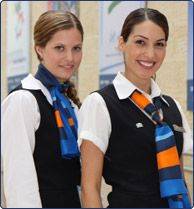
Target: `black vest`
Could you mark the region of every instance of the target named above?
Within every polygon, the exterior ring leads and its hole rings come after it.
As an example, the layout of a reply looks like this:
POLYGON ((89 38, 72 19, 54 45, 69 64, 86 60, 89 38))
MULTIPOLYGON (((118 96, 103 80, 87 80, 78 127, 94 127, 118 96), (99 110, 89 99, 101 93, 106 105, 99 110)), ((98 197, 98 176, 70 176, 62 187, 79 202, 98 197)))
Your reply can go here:
MULTIPOLYGON (((33 155, 34 160, 38 178, 39 188, 42 204, 43 207, 63 208, 68 207, 80 207, 79 197, 78 196, 77 187, 80 183, 81 172, 80 169, 80 159, 78 158, 70 159, 72 160, 62 158, 61 154, 58 128, 55 120, 54 113, 54 109, 47 100, 43 93, 39 90, 31 90, 25 89, 33 94, 36 99, 38 104, 41 117, 40 125, 38 129, 35 133, 35 147, 33 155)), ((22 89, 20 85, 13 91, 17 90, 22 89)))
MULTIPOLYGON (((128 98, 120 101, 112 84, 97 92, 103 97, 110 115, 112 130, 109 141, 108 149, 105 154, 104 162, 103 175, 107 184, 113 185, 113 192, 115 188, 135 194, 159 194, 159 180, 156 157, 155 140, 154 136, 155 126, 151 120, 128 98), (137 128, 137 123, 142 123, 144 127, 137 128)), ((163 103, 162 108, 164 116, 164 119, 170 126, 173 129, 172 125, 175 124, 182 127, 182 119, 179 111, 174 101, 169 96, 163 96, 169 104, 169 107, 163 103)), ((183 134, 174 130, 179 156, 182 154, 183 141, 183 134)))

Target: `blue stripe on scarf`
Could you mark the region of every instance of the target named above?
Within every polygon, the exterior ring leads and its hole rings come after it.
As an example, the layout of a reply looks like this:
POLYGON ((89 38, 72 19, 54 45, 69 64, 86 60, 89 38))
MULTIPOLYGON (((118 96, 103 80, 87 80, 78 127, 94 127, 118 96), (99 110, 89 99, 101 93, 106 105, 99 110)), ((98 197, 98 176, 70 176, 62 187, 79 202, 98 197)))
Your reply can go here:
POLYGON ((181 169, 180 171, 180 166, 172 166, 174 167, 163 168, 165 169, 160 169, 159 172, 160 181, 162 181, 170 179, 180 179, 182 178, 181 169))
POLYGON ((59 131, 61 138, 67 140, 67 136, 63 128, 59 128, 59 131))
POLYGON ((180 194, 186 194, 187 192, 184 181, 182 180, 184 179, 171 179, 169 180, 161 181, 160 184, 161 197, 163 198, 165 197, 172 196, 180 194))
POLYGON ((156 109, 153 104, 152 105, 151 103, 147 105, 144 109, 145 111, 151 114, 152 112, 156 111, 156 109))
POLYGON ((160 115, 158 113, 158 109, 151 103, 147 105, 144 109, 146 112, 150 114, 153 120, 158 122, 159 124, 160 120, 160 115))
POLYGON ((168 201, 170 208, 187 208, 191 209, 190 201, 187 194, 182 194, 182 198, 173 197, 169 198, 168 197, 168 201))
POLYGON ((71 127, 72 131, 76 137, 77 139, 77 129, 76 131, 75 126, 71 127))
POLYGON ((56 97, 54 96, 52 98, 54 103, 55 100, 56 102, 56 97))
POLYGON ((67 108, 64 102, 61 101, 61 104, 63 108, 67 108))
MULTIPOLYGON (((163 139, 170 138, 172 135, 173 137, 173 133, 171 130, 171 132, 161 135, 157 134, 156 136, 156 142, 160 141, 161 140, 165 140, 163 139)), ((157 129, 156 132, 157 133, 157 129)))
POLYGON ((157 152, 160 152, 168 149, 174 146, 176 146, 176 143, 174 139, 174 135, 171 136, 166 139, 162 139, 164 140, 157 141, 157 147, 156 145, 157 152))
POLYGON ((161 126, 162 125, 157 125, 156 128, 155 132, 156 134, 156 142, 164 139, 169 138, 169 137, 174 135, 172 131, 168 125, 164 124, 161 126))
POLYGON ((152 119, 158 123, 161 123, 161 118, 159 114, 157 113, 159 112, 155 112, 154 114, 153 112, 152 119))
POLYGON ((78 156, 79 151, 78 149, 74 149, 74 150, 70 147, 74 146, 73 140, 67 140, 61 139, 60 142, 62 149, 62 156, 65 156, 65 158, 70 159, 73 157, 78 156))
POLYGON ((183 197, 183 208, 187 208, 191 209, 191 206, 190 201, 188 195, 189 194, 184 194, 182 195, 183 197))
POLYGON ((183 203, 183 201, 176 198, 169 198, 168 201, 170 208, 184 208, 183 203))

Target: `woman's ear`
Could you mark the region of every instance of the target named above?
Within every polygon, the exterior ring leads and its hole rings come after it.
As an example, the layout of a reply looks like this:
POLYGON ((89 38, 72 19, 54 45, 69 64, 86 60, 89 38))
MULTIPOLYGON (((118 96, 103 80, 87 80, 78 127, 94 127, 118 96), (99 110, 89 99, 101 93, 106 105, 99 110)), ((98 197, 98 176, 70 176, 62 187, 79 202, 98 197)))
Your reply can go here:
POLYGON ((35 46, 35 50, 38 54, 41 59, 43 59, 43 48, 39 46, 35 46))
POLYGON ((118 49, 122 52, 124 52, 125 47, 126 43, 125 44, 124 40, 122 36, 120 36, 118 42, 118 49))

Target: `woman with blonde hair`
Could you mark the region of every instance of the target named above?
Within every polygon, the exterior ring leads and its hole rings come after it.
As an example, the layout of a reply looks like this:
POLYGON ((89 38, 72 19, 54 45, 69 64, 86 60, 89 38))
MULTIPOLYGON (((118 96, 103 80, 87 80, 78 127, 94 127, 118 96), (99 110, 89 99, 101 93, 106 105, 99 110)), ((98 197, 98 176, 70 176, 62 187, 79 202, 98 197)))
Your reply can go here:
POLYGON ((80 103, 74 85, 70 80, 73 74, 79 67, 82 57, 83 28, 80 22, 76 16, 70 12, 58 11, 47 11, 40 16, 35 25, 34 30, 34 39, 35 49, 40 63, 38 67, 35 76, 29 75, 21 81, 21 85, 12 91, 3 102, 2 107, 2 152, 3 184, 5 197, 6 207, 13 208, 38 208, 42 207, 51 208, 77 208, 81 207, 77 187, 80 183, 80 154, 77 145, 77 113, 80 103))

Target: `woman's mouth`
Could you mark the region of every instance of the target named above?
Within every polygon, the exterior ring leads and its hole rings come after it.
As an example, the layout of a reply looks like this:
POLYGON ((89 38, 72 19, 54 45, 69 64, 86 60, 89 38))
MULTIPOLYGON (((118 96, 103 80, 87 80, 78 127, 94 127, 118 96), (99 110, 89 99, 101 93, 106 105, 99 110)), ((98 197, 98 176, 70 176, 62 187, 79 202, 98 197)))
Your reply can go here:
POLYGON ((137 60, 138 64, 142 66, 142 67, 146 69, 150 69, 154 67, 152 66, 154 66, 156 62, 150 61, 145 61, 137 60))
POLYGON ((58 66, 66 70, 70 70, 74 69, 74 65, 72 64, 68 65, 60 65, 58 66))

